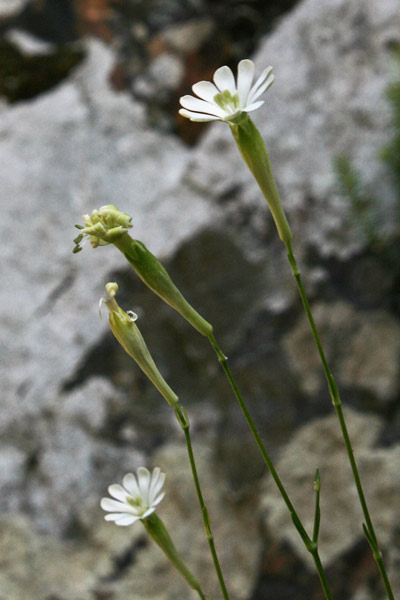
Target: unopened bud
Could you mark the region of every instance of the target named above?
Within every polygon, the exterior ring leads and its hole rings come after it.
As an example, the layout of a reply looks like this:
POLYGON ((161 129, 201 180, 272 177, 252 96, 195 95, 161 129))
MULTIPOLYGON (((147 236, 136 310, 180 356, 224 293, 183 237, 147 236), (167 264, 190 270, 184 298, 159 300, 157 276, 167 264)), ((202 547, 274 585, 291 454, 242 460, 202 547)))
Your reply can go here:
POLYGON ((164 379, 157 368, 152 358, 141 333, 135 322, 137 317, 134 313, 128 313, 121 309, 115 298, 118 288, 117 283, 109 283, 105 286, 109 297, 102 300, 109 310, 109 324, 114 335, 129 356, 131 356, 157 389, 170 405, 175 405, 178 401, 178 397, 169 386, 164 379))

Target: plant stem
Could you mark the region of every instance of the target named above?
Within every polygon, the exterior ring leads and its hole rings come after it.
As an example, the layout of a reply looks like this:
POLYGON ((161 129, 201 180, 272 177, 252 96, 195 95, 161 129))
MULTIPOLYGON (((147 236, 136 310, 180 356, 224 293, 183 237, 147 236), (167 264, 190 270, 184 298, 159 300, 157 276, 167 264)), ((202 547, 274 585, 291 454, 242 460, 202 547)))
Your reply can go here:
POLYGON ((225 600, 229 600, 229 595, 224 580, 222 572, 216 550, 210 522, 207 508, 204 501, 196 466, 190 434, 190 423, 186 411, 178 403, 175 407, 175 415, 183 431, 185 436, 188 454, 196 490, 203 518, 204 525, 208 542, 222 593, 225 600))
POLYGON ((218 357, 218 359, 234 393, 262 456, 289 511, 293 522, 306 548, 312 555, 326 599, 332 600, 332 596, 326 576, 319 556, 318 545, 309 537, 292 503, 280 478, 271 460, 245 402, 238 388, 237 384, 228 364, 227 359, 216 342, 215 337, 211 333, 209 340, 218 357))
POLYGON ((290 265, 297 284, 298 289, 310 326, 317 348, 328 385, 330 396, 336 412, 345 444, 355 483, 365 520, 364 531, 372 551, 383 581, 386 592, 389 600, 394 600, 393 592, 387 575, 382 556, 369 512, 356 462, 342 408, 342 403, 336 382, 329 368, 312 313, 304 288, 299 268, 290 242, 286 242, 286 246, 290 265))

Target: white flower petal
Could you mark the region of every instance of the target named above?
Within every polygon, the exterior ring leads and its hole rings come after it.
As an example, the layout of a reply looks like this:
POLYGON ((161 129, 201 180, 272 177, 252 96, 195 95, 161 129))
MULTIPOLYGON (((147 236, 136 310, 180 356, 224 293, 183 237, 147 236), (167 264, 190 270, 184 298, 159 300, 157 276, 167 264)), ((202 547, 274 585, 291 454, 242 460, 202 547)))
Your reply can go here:
POLYGON ((266 91, 267 91, 274 81, 275 79, 274 75, 271 75, 263 84, 257 91, 257 92, 251 99, 251 103, 252 103, 261 95, 266 91))
POLYGON ((264 103, 263 99, 262 101, 258 101, 244 108, 243 109, 244 112, 251 112, 257 109, 264 104, 264 103))
POLYGON ((221 118, 203 113, 198 113, 190 111, 184 109, 180 109, 179 114, 184 117, 189 119, 194 122, 206 122, 210 121, 221 120, 221 118))
POLYGON ((131 473, 126 474, 123 479, 123 484, 124 488, 128 491, 131 496, 134 497, 141 494, 140 493, 140 492, 135 475, 131 473))
POLYGON ((144 467, 139 467, 137 470, 137 474, 138 484, 140 492, 140 495, 143 500, 145 504, 149 505, 149 497, 148 499, 149 494, 150 478, 150 473, 148 469, 144 467))
POLYGON ((161 473, 155 484, 151 486, 149 496, 150 504, 152 505, 154 500, 156 499, 164 484, 165 478, 165 474, 161 473))
POLYGON ((182 107, 191 111, 194 111, 202 113, 208 113, 222 118, 226 116, 226 112, 220 107, 215 104, 210 103, 195 97, 187 95, 180 98, 180 103, 182 107))
POLYGON ((274 76, 272 73, 273 68, 269 65, 262 73, 254 85, 251 89, 247 100, 250 105, 255 99, 256 99, 272 84, 274 80, 274 76))
POLYGON ((151 505, 152 507, 156 507, 163 499, 165 495, 165 492, 163 492, 157 496, 151 503, 151 505))
POLYGON ((214 102, 214 97, 220 92, 217 88, 212 82, 206 81, 200 81, 193 85, 192 88, 193 92, 200 98, 208 102, 214 102))
POLYGON ((151 496, 154 488, 160 478, 161 470, 159 467, 155 467, 152 472, 150 481, 149 490, 149 496, 151 496))
POLYGON ((139 520, 140 517, 132 515, 124 515, 119 519, 115 521, 116 525, 121 526, 128 526, 132 524, 136 521, 139 520))
POLYGON ((248 95, 253 81, 254 75, 254 63, 250 60, 246 59, 239 62, 238 68, 237 85, 237 89, 241 108, 247 104, 248 95))
POLYGON ((105 515, 104 518, 107 521, 115 521, 121 518, 127 514, 125 513, 109 513, 105 515))
POLYGON ((133 507, 130 507, 130 505, 116 500, 113 500, 109 498, 102 498, 100 504, 102 509, 106 511, 115 512, 132 512, 133 507), (131 508, 131 510, 128 509, 131 508))
POLYGON ((213 78, 216 85, 221 92, 228 90, 233 94, 236 93, 236 89, 235 80, 232 72, 230 68, 226 66, 223 66, 216 70, 213 78))
POLYGON ((128 496, 127 492, 121 485, 117 484, 114 484, 110 486, 109 485, 108 490, 109 494, 114 498, 122 502, 126 502, 127 494, 128 496))
POLYGON ((140 518, 143 519, 147 518, 147 517, 155 511, 155 509, 154 507, 150 507, 140 518))

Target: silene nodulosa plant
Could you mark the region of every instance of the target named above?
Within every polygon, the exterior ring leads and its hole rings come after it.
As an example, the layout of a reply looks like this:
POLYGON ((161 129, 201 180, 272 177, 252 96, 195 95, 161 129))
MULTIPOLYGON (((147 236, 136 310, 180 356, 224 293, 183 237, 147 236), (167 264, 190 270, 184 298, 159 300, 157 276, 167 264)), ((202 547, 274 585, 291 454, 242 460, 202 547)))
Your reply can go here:
MULTIPOLYGON (((249 115, 264 103, 259 98, 273 83, 272 67, 266 68, 254 84, 254 63, 243 59, 238 66, 236 80, 229 66, 222 66, 214 73, 213 82, 201 81, 192 86, 195 96, 187 95, 180 99, 182 116, 196 122, 220 121, 229 125, 237 146, 246 164, 256 180, 269 206, 279 237, 285 246, 290 267, 313 335, 347 452, 364 518, 362 528, 373 553, 388 599, 395 600, 369 511, 342 408, 341 398, 333 375, 330 370, 315 323, 292 245, 292 233, 282 205, 265 144, 249 115)), ((110 204, 84 216, 84 225, 76 225, 80 232, 76 238, 74 252, 80 251, 83 239, 88 238, 93 247, 113 244, 122 253, 144 283, 191 324, 209 342, 219 361, 266 465, 288 509, 295 527, 314 562, 326 600, 333 600, 328 579, 319 555, 320 497, 321 482, 318 468, 314 477, 315 513, 313 532, 307 532, 276 470, 228 364, 227 358, 218 344, 211 325, 184 298, 160 262, 143 244, 129 235, 133 219, 110 204)), ((165 475, 157 468, 151 473, 142 466, 135 475, 127 473, 121 485, 115 483, 109 487, 110 498, 102 498, 101 506, 107 512, 106 519, 124 527, 140 520, 151 538, 155 541, 189 584, 202 598, 206 598, 200 583, 183 562, 160 518, 154 512, 164 496, 161 492, 165 475)), ((117 283, 107 283, 107 297, 101 300, 109 310, 109 323, 114 336, 147 376, 172 408, 185 437, 188 456, 209 546, 223 597, 229 600, 229 593, 223 576, 197 471, 191 439, 189 418, 178 397, 165 381, 156 366, 136 323, 137 316, 120 308, 115 298, 118 288, 117 283)))

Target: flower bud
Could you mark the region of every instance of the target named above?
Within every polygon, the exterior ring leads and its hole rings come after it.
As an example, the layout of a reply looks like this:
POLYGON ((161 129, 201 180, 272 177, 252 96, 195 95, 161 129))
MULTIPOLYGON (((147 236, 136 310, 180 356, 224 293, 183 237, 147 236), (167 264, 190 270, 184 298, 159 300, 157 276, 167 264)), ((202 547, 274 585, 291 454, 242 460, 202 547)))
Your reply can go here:
POLYGON ((109 324, 114 335, 128 355, 132 357, 141 369, 170 405, 175 405, 178 401, 178 397, 168 385, 158 370, 151 356, 144 340, 135 322, 138 316, 134 313, 128 313, 121 309, 115 299, 119 286, 115 283, 107 283, 106 288, 109 297, 102 300, 109 310, 109 324))
POLYGON ((129 215, 120 211, 113 205, 103 205, 100 209, 92 211, 91 215, 84 215, 83 217, 86 227, 76 226, 80 231, 80 234, 74 241, 76 245, 74 252, 78 252, 80 248, 80 243, 85 235, 89 237, 90 243, 94 248, 112 243, 124 234, 128 229, 132 227, 131 223, 132 219, 129 215))

